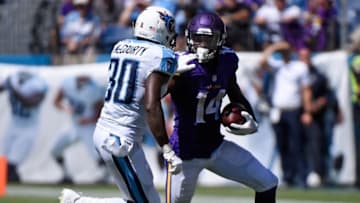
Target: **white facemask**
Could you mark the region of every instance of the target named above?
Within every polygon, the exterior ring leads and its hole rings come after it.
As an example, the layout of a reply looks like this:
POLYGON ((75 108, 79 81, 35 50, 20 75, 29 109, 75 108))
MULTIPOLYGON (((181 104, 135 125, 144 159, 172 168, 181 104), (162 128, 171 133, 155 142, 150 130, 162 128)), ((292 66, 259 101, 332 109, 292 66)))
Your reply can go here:
POLYGON ((210 59, 214 58, 215 54, 215 52, 211 52, 209 49, 201 47, 198 47, 196 50, 196 55, 198 59, 198 60, 200 63, 209 61, 210 59))

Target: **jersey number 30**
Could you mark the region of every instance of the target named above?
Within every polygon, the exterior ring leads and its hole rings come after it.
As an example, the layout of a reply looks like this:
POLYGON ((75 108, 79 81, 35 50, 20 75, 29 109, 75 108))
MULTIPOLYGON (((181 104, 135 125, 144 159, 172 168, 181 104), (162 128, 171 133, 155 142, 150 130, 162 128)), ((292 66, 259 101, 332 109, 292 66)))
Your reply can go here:
POLYGON ((139 62, 134 60, 126 59, 122 60, 113 58, 110 63, 109 70, 110 77, 109 82, 105 96, 105 101, 107 102, 111 100, 115 103, 121 103, 130 104, 134 96, 136 84, 136 78, 139 62), (119 62, 121 62, 121 65, 119 69, 119 62))

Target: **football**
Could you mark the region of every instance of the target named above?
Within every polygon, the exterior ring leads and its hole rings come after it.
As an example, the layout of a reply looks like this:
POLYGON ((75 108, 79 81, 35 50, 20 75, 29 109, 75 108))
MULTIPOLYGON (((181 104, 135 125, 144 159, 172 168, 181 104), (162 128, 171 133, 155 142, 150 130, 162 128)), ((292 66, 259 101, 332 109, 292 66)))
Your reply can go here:
POLYGON ((223 109, 221 113, 221 121, 224 126, 230 126, 231 123, 243 124, 245 122, 245 118, 241 115, 241 111, 245 111, 246 109, 242 104, 238 103, 228 103, 223 109))

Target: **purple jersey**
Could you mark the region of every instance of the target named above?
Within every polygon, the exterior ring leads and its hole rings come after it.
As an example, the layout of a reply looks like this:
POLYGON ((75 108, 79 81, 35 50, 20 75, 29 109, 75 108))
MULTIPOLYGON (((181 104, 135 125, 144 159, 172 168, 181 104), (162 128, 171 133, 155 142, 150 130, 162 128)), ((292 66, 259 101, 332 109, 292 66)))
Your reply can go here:
POLYGON ((310 41, 314 41, 314 42, 311 48, 315 51, 322 51, 326 49, 328 39, 327 38, 327 32, 329 24, 332 21, 336 21, 337 12, 335 8, 331 8, 327 9, 323 7, 317 7, 315 11, 311 12, 311 11, 308 12, 312 14, 312 17, 310 23, 306 24, 305 27, 305 35, 306 39, 310 41))
POLYGON ((223 48, 219 55, 219 62, 212 70, 205 68, 195 60, 196 67, 192 70, 181 74, 176 80, 175 86, 171 91, 172 102, 175 114, 175 121, 173 133, 170 138, 170 142, 174 150, 179 157, 185 160, 196 158, 209 158, 214 150, 219 146, 223 139, 223 136, 220 132, 220 111, 222 99, 225 95, 229 79, 234 76, 238 66, 238 58, 235 52, 230 49, 223 48))
POLYGON ((304 27, 303 26, 299 21, 296 20, 290 23, 281 23, 281 29, 284 40, 288 42, 297 50, 301 49, 305 47, 304 31, 304 27))

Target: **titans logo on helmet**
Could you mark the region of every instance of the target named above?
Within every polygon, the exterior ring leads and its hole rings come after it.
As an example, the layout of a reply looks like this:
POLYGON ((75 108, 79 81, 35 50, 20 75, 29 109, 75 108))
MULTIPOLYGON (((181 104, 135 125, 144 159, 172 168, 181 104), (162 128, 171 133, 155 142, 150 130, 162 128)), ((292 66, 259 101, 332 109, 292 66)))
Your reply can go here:
POLYGON ((162 12, 158 11, 158 12, 160 15, 160 19, 161 19, 165 22, 166 28, 167 28, 169 32, 174 32, 175 30, 175 22, 174 18, 169 15, 166 14, 162 12))

